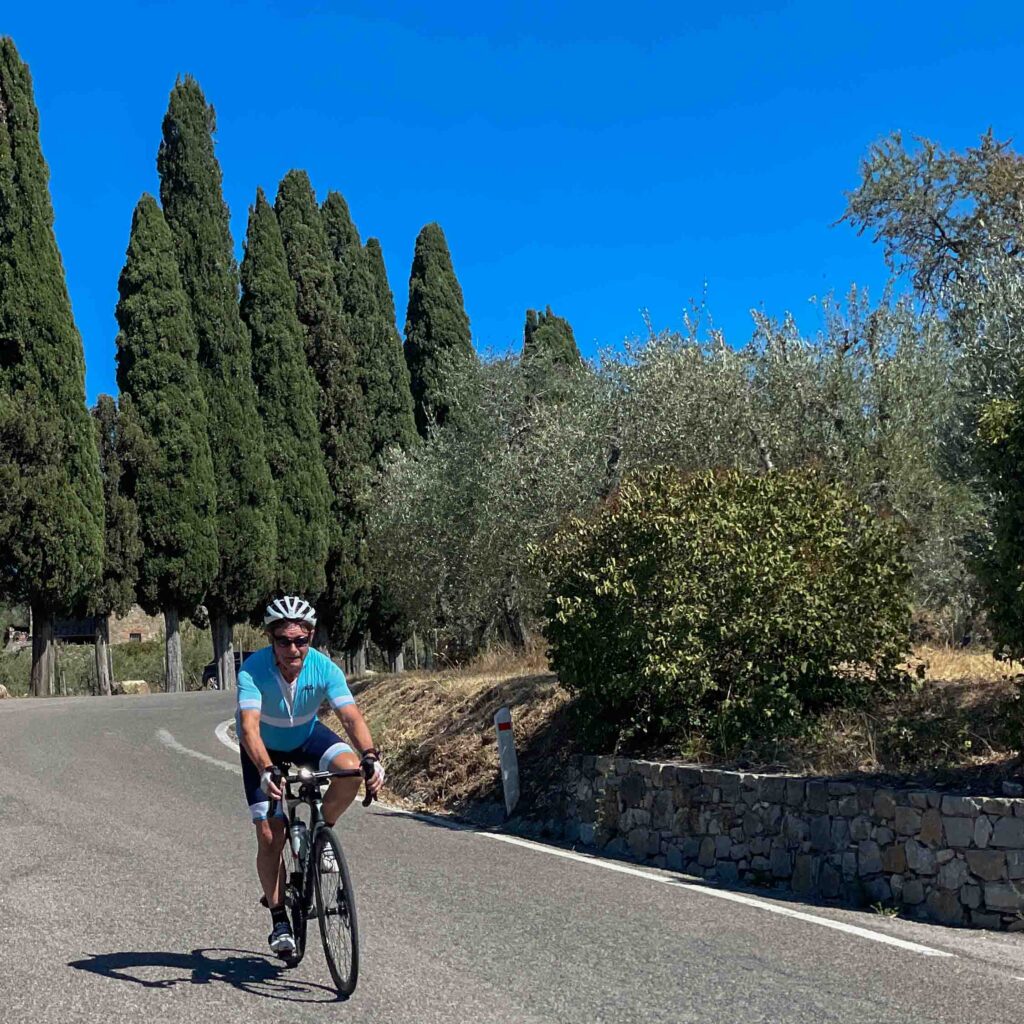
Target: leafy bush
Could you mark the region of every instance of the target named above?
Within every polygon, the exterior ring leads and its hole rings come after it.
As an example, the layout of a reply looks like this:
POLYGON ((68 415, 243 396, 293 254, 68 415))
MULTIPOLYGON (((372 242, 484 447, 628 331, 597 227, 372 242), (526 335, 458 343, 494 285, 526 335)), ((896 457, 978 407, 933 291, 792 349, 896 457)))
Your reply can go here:
POLYGON ((591 522, 575 520, 538 554, 547 561, 550 581, 545 609, 552 667, 578 699, 586 739, 603 747, 614 742, 633 748, 678 742, 698 734, 718 753, 734 752, 751 738, 791 733, 824 708, 862 705, 881 690, 892 694, 911 681, 899 667, 909 647, 909 571, 903 556, 900 531, 834 486, 806 473, 705 473, 689 476, 664 468, 630 478, 591 522))

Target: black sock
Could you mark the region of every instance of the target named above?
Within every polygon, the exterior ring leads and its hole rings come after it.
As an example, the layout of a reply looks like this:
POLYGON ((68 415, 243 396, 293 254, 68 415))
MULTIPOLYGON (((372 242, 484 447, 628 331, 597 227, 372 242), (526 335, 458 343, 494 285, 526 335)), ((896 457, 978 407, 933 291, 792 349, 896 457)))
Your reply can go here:
POLYGON ((271 908, 272 926, 276 927, 281 922, 288 923, 288 917, 286 909, 283 906, 278 908, 271 908))

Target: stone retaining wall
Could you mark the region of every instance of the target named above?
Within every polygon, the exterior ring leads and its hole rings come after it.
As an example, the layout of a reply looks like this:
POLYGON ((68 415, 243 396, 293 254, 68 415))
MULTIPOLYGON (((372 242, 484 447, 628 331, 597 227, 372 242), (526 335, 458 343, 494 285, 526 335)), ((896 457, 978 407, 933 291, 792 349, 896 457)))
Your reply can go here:
POLYGON ((881 903, 897 906, 912 916, 948 924, 1024 930, 1024 799, 954 796, 931 790, 900 790, 843 780, 745 774, 609 757, 584 757, 575 759, 547 829, 610 854, 629 854, 653 864, 725 883, 740 882, 786 888, 798 893, 858 905, 881 903))

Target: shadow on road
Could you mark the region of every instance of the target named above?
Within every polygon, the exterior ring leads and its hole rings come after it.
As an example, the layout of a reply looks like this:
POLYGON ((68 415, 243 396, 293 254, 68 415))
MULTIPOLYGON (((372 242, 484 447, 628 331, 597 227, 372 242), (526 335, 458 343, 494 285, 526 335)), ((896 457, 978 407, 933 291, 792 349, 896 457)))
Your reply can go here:
POLYGON ((275 958, 251 950, 201 948, 186 952, 160 951, 129 951, 100 954, 89 954, 87 958, 69 962, 68 966, 120 981, 130 982, 148 988, 169 988, 182 984, 223 983, 252 995, 291 1002, 324 1003, 338 1001, 338 996, 333 988, 297 979, 288 968, 275 958))

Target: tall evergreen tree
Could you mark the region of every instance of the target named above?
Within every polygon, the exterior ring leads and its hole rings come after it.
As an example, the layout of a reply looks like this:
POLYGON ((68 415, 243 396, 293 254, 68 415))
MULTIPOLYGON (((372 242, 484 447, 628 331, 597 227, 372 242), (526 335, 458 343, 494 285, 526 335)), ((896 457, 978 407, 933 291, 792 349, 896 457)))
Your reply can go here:
POLYGON ((545 311, 540 313, 531 309, 527 310, 522 355, 523 364, 532 362, 551 367, 577 368, 582 362, 571 325, 566 319, 554 315, 549 305, 545 311))
POLYGON ((102 573, 103 499, 95 437, 85 400, 83 347, 74 320, 54 231, 47 168, 39 142, 39 121, 29 69, 21 60, 11 38, 0 38, 0 528, 0 591, 8 601, 30 604, 33 618, 32 693, 43 696, 52 692, 54 664, 53 621, 56 614, 82 607, 102 573))
POLYGON ((277 494, 277 566, 272 588, 276 593, 301 594, 314 602, 325 590, 331 496, 320 443, 317 409, 318 387, 306 358, 304 336, 296 311, 296 289, 290 277, 280 229, 272 207, 260 188, 249 216, 245 253, 241 267, 241 316, 251 332, 253 367, 259 415, 265 429, 268 459, 277 494))
POLYGON ((119 412, 115 399, 107 395, 100 395, 92 413, 97 439, 103 488, 105 516, 105 543, 102 581, 93 596, 91 606, 96 619, 95 649, 97 676, 100 692, 109 696, 112 682, 109 652, 109 615, 126 615, 134 601, 139 565, 143 551, 137 510, 134 503, 126 493, 123 478, 127 451, 119 412))
MULTIPOLYGON (((394 447, 409 449, 417 439, 409 374, 395 317, 394 299, 388 280, 380 243, 376 238, 367 239, 364 251, 373 277, 380 328, 378 350, 386 367, 387 386, 382 390, 383 399, 378 415, 382 454, 394 447)), ((404 667, 403 652, 404 644, 410 633, 410 625, 391 597, 375 571, 369 618, 370 633, 374 641, 387 655, 391 671, 402 671, 404 667)))
POLYGON ((451 414, 450 396, 446 394, 446 374, 451 361, 476 358, 471 341, 469 320, 464 309, 462 292, 455 275, 445 236, 439 224, 431 223, 424 227, 417 238, 410 278, 406 326, 405 355, 409 369, 417 430, 425 438, 432 423, 443 427, 451 414))
POLYGON ((338 648, 348 647, 363 618, 366 599, 365 561, 366 547, 362 528, 370 458, 366 414, 355 347, 346 333, 335 279, 334 262, 315 194, 306 172, 292 170, 281 181, 275 203, 290 273, 296 287, 296 310, 305 335, 307 357, 319 387, 320 435, 332 497, 331 524, 327 570, 327 588, 319 606, 322 626, 317 635, 338 648))
POLYGON ((379 410, 382 451, 395 444, 404 449, 410 447, 417 438, 409 371, 404 355, 401 337, 397 329, 394 300, 389 283, 379 240, 370 237, 364 249, 374 284, 381 327, 377 348, 386 366, 387 385, 382 390, 383 399, 379 410))
POLYGON ((276 540, 275 493, 266 456, 262 424, 255 414, 256 396, 252 376, 250 338, 238 312, 239 281, 229 224, 229 212, 222 195, 222 174, 214 152, 215 115, 194 78, 179 79, 171 93, 157 162, 165 217, 174 235, 180 272, 189 303, 198 344, 200 376, 209 411, 209 441, 215 455, 217 494, 218 574, 206 597, 221 688, 235 687, 232 624, 249 617, 272 585, 276 540))
POLYGON ((176 258, 173 236, 154 198, 144 194, 135 210, 126 261, 119 280, 117 380, 121 395, 122 428, 129 457, 124 468, 125 493, 135 501, 143 544, 137 591, 140 603, 149 614, 164 613, 166 627, 168 690, 183 689, 179 624, 180 614, 192 614, 217 574, 216 487, 207 429, 207 407, 197 368, 197 344, 176 258))

